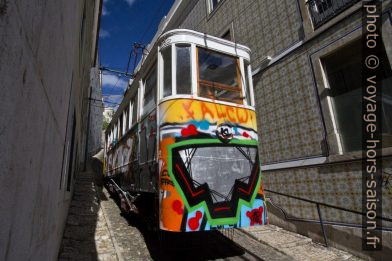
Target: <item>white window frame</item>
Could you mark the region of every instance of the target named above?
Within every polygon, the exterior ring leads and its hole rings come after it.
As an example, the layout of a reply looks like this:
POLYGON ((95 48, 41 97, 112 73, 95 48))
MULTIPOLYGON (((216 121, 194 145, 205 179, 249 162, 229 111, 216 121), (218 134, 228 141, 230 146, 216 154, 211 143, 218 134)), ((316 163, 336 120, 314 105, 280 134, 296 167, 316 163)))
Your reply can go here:
POLYGON ((176 86, 177 82, 176 75, 177 61, 176 46, 175 44, 171 44, 171 48, 172 54, 171 52, 172 58, 172 92, 172 96, 175 96, 177 94, 177 90, 176 86))
POLYGON ((214 9, 212 1, 214 0, 207 0, 208 14, 211 14, 224 0, 217 0, 218 3, 217 4, 215 8, 214 9))
POLYGON ((173 44, 169 44, 171 45, 168 45, 163 48, 158 48, 158 61, 157 65, 158 77, 158 85, 159 85, 157 89, 158 93, 158 101, 159 101, 165 98, 175 95, 174 92, 176 88, 175 84, 177 83, 173 80, 173 74, 175 77, 176 70, 175 72, 175 67, 173 67, 173 57, 175 58, 176 54, 173 55, 173 44), (168 97, 163 97, 164 91, 164 70, 165 70, 164 66, 164 62, 162 54, 162 51, 166 50, 167 48, 171 48, 171 65, 172 73, 171 78, 172 94, 167 96, 168 97))
MULTIPOLYGON (((218 54, 231 56, 231 57, 235 58, 237 66, 239 64, 240 75, 241 79, 239 79, 241 84, 241 93, 242 97, 245 97, 241 100, 243 100, 242 104, 234 103, 233 104, 244 106, 254 106, 247 103, 245 95, 246 92, 244 82, 246 82, 246 80, 244 76, 244 58, 241 56, 235 56, 237 55, 227 53, 220 50, 216 50, 208 48, 208 47, 198 45, 196 46, 195 44, 195 60, 194 62, 195 66, 195 70, 194 75, 195 73, 195 78, 194 83, 195 81, 195 87, 191 86, 196 89, 195 90, 195 96, 196 94, 198 98, 204 98, 206 97, 199 96, 198 93, 199 86, 198 82, 198 78, 199 76, 197 70, 197 68, 199 65, 195 63, 198 61, 198 57, 196 57, 199 53, 200 52, 196 52, 196 48, 202 48, 207 50, 212 51, 218 54)), ((214 100, 216 101, 214 102, 220 101, 218 102, 222 102, 222 100, 214 100)), ((192 71, 192 78, 193 76, 193 69, 192 71)), ((193 59, 191 62, 193 63, 193 59)))
POLYGON ((197 48, 196 44, 192 43, 191 46, 191 72, 192 90, 192 95, 197 95, 198 88, 197 83, 197 76, 198 78, 197 71, 197 66, 198 68, 197 59, 197 52, 196 48, 197 48))
MULTIPOLYGON (((168 97, 177 96, 177 63, 176 44, 181 44, 181 42, 177 42, 177 43, 168 45, 163 48, 159 49, 158 61, 159 75, 158 73, 159 81, 159 89, 158 87, 159 93, 159 100, 165 99, 168 97), (171 66, 172 74, 171 78, 172 94, 166 97, 163 97, 164 79, 164 64, 163 57, 161 52, 167 48, 171 48, 171 66)), ((196 60, 197 62, 196 52, 196 48, 197 48, 196 44, 188 42, 184 42, 184 44, 189 44, 191 48, 190 54, 191 72, 191 94, 178 94, 181 96, 193 95, 197 95, 197 67, 196 60)))
POLYGON ((239 57, 240 70, 240 74, 241 80, 240 78, 241 84, 241 94, 243 98, 243 104, 249 105, 251 105, 247 103, 246 95, 247 95, 246 89, 247 85, 246 80, 244 66, 244 61, 243 57, 239 57))
POLYGON ((164 64, 162 55, 161 50, 164 50, 159 47, 158 48, 158 52, 157 50, 158 56, 157 63, 158 65, 158 69, 157 67, 158 73, 158 86, 159 84, 158 93, 158 97, 160 101, 163 97, 164 73, 164 64))
POLYGON ((122 132, 123 130, 122 136, 124 136, 126 134, 127 126, 126 122, 128 114, 127 116, 127 113, 125 109, 123 112, 123 124, 122 128, 123 126, 122 130, 123 128, 122 132))
POLYGON ((128 126, 129 131, 132 127, 132 123, 133 111, 133 106, 132 102, 133 100, 133 96, 130 100, 129 105, 129 110, 128 121, 129 119, 128 126))
POLYGON ((250 61, 248 61, 249 64, 246 69, 245 67, 245 72, 246 74, 247 72, 249 81, 246 83, 249 84, 250 98, 251 104, 248 104, 253 107, 255 106, 255 98, 254 93, 253 80, 252 71, 250 61))
POLYGON ((117 120, 117 140, 119 140, 121 135, 121 127, 120 129, 121 126, 120 121, 121 115, 120 115, 117 120))
POLYGON ((144 86, 143 79, 145 78, 143 78, 139 80, 139 86, 140 92, 138 94, 138 99, 139 99, 137 115, 139 120, 142 116, 142 114, 144 103, 144 98, 143 100, 144 94, 144 86))

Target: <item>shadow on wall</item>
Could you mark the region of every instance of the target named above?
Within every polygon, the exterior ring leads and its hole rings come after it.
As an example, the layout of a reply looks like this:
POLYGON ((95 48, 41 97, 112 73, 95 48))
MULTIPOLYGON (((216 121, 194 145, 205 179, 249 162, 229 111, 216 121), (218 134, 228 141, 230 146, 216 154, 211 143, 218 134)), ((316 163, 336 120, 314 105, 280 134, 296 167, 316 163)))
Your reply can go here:
POLYGON ((105 240, 100 240, 100 236, 101 230, 105 228, 105 226, 101 225, 104 221, 102 221, 102 214, 100 214, 100 201, 107 199, 102 192, 102 186, 96 186, 94 183, 94 178, 95 174, 91 172, 81 172, 78 176, 75 185, 71 204, 69 210, 65 229, 59 255, 59 260, 98 260, 98 250, 105 245, 105 240))

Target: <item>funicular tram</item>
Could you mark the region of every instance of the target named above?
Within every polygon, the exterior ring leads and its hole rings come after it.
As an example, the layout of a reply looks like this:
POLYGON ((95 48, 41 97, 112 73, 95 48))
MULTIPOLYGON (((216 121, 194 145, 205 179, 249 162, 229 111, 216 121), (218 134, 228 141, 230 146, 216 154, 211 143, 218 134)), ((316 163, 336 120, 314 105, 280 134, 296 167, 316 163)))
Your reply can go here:
POLYGON ((120 194, 122 211, 155 216, 161 230, 180 232, 200 231, 227 228, 235 228, 266 224, 265 201, 258 156, 258 140, 250 60, 250 48, 225 40, 189 30, 178 29, 163 34, 156 42, 149 54, 141 64, 137 73, 105 134, 105 179, 111 192, 120 194))

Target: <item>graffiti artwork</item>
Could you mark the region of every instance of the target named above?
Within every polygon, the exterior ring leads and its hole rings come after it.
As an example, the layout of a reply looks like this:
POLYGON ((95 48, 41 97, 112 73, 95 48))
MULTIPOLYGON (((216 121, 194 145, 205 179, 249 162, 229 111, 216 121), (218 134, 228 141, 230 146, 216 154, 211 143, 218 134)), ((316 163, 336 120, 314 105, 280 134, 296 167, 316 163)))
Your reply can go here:
POLYGON ((233 228, 266 223, 264 197, 260 173, 257 149, 257 133, 255 113, 249 109, 201 101, 185 99, 177 99, 161 103, 160 108, 161 115, 159 119, 160 137, 160 163, 161 229, 173 231, 191 231, 208 230, 216 228, 233 228))
POLYGON ((259 164, 258 145, 258 138, 250 61, 250 49, 236 43, 188 30, 177 29, 163 34, 156 44, 161 48, 152 48, 148 56, 158 51, 151 59, 146 59, 124 95, 124 99, 106 131, 105 158, 105 179, 110 191, 119 195, 123 211, 134 211, 149 217, 162 230, 176 232, 188 232, 261 225, 267 223, 263 186, 259 164))

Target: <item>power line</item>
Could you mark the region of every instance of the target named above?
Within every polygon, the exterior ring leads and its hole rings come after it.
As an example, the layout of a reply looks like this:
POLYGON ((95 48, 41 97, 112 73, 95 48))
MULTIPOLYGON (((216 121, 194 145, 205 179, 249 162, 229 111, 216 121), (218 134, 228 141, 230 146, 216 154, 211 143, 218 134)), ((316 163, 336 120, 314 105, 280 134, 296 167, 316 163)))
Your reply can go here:
POLYGON ((147 33, 150 29, 151 25, 152 26, 154 19, 154 17, 158 16, 159 13, 165 4, 166 4, 167 0, 163 0, 161 4, 152 17, 152 19, 151 19, 149 24, 147 28, 144 32, 139 41, 140 42, 142 42, 147 33))
POLYGON ((132 78, 133 76, 132 74, 128 74, 128 72, 123 72, 119 70, 115 69, 112 69, 107 67, 101 66, 99 69, 102 71, 108 71, 106 72, 116 73, 120 75, 125 75, 123 76, 132 78))
POLYGON ((113 102, 106 100, 102 100, 91 98, 89 98, 89 100, 102 102, 107 103, 115 104, 116 105, 121 105, 119 103, 113 102))

